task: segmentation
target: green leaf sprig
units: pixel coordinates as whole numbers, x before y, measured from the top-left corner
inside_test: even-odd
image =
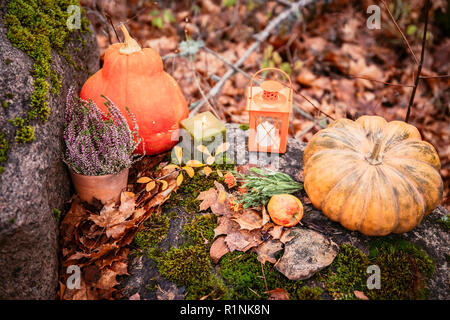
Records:
[[[244,208],[254,207],[267,204],[271,197],[276,194],[289,194],[297,192],[303,188],[303,184],[295,181],[287,174],[266,169],[261,169],[253,166],[250,170],[250,174],[237,174],[238,178],[243,182],[242,187],[246,189],[246,191],[237,201],[242,204]]]

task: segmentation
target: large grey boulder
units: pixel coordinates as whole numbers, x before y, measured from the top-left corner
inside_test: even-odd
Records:
[[[355,231],[350,231],[329,219],[321,212],[305,201],[306,197],[305,191],[294,194],[304,201],[304,214],[301,225],[292,229],[293,238],[285,244],[282,258],[278,262],[275,268],[289,278],[294,280],[303,279],[305,286],[317,286],[318,282],[314,274],[331,263],[335,257],[338,250],[338,245],[349,243],[367,254],[369,249],[369,241],[375,237],[369,237]],[[429,216],[425,217],[419,226],[407,233],[400,235],[401,238],[409,241],[421,248],[434,260],[436,270],[427,284],[429,291],[428,299],[449,299],[448,284],[450,280],[447,272],[450,240],[449,233],[440,224],[440,220],[449,213],[443,207],[439,206]],[[247,147],[248,131],[243,131],[237,124],[227,124],[227,140],[231,145],[229,154],[237,164],[251,162],[260,166],[269,165],[289,175],[295,179],[301,181],[303,170],[303,154],[306,144],[294,139],[288,139],[287,152],[279,157],[273,154],[249,153]],[[184,287],[179,288],[160,275],[156,263],[146,256],[135,256],[131,255],[128,269],[129,275],[124,277],[121,282],[125,298],[129,298],[137,293],[141,299],[169,299],[158,296],[159,291],[152,291],[147,288],[147,284],[156,282],[163,292],[171,292],[171,299],[182,299]],[[161,242],[160,249],[164,251],[171,247],[181,247],[184,240],[182,236],[184,226],[191,214],[186,212],[181,205],[178,209],[170,208],[166,214],[176,212],[176,217],[170,221],[170,227],[166,238]],[[332,297],[324,295],[327,300]]]
[[[10,145],[7,162],[2,164],[4,172],[0,177],[0,299],[54,299],[56,295],[58,272],[58,225],[53,213],[53,209],[62,210],[70,195],[70,179],[66,168],[61,159],[63,143],[62,139],[65,99],[68,89],[73,84],[78,90],[86,79],[99,68],[99,56],[95,36],[86,32],[75,31],[65,45],[77,68],[69,66],[65,59],[52,51],[52,69],[62,76],[62,86],[59,95],[50,94],[49,103],[52,112],[47,122],[37,120],[32,123],[35,128],[35,141],[30,144],[20,144],[15,141],[15,128],[7,121],[16,117],[24,117],[29,109],[30,99],[33,89],[33,79],[31,72],[33,60],[23,52],[12,45],[8,38],[3,18],[6,12],[6,1],[0,0],[0,101],[8,100],[8,108],[0,108],[0,127]]]

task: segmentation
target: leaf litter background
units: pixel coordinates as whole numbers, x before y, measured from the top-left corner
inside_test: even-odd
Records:
[[[263,67],[271,66],[280,67],[290,74],[294,87],[323,111],[334,118],[345,117],[354,119],[363,114],[381,115],[388,120],[404,120],[416,65],[401,37],[384,9],[382,13],[381,30],[366,29],[366,6],[381,2],[337,0],[317,3],[302,10],[303,19],[299,20],[294,16],[284,21],[262,46],[250,55],[241,68],[250,75]],[[179,44],[187,39],[202,40],[207,48],[233,64],[254,41],[253,35],[264,29],[268,22],[286,8],[287,1],[228,0],[168,1],[155,2],[140,0],[80,0],[95,28],[102,57],[109,44],[118,41],[106,17],[110,18],[116,27],[122,22],[126,23],[131,33],[143,47],[152,47],[164,57],[165,69],[177,80],[190,104],[202,98],[227,71],[226,64],[209,51],[201,50],[191,58],[179,56]],[[140,177],[163,178],[167,182],[129,185],[129,193],[122,193],[123,204],[117,208],[111,205],[87,208],[74,199],[71,209],[62,222],[61,240],[63,267],[73,264],[81,265],[83,277],[80,290],[64,290],[68,274],[61,273],[61,299],[92,299],[117,298],[121,295],[114,287],[117,283],[116,277],[127,273],[128,245],[143,223],[178,186],[176,169],[155,170],[162,157],[146,158],[137,165],[129,179],[134,182]],[[218,216],[218,226],[215,231],[216,239],[211,246],[211,255],[214,262],[229,251],[257,250],[259,261],[275,263],[275,255],[290,238],[285,228],[273,226],[264,209],[231,210],[227,203],[230,193],[216,182],[216,188],[200,193],[201,210],[210,210]],[[435,146],[440,156],[445,188],[443,204],[449,210],[450,146],[450,105],[449,78],[422,79],[417,92],[410,122],[418,128],[424,138]],[[450,46],[448,17],[445,1],[433,1],[430,30],[422,76],[450,75]],[[248,115],[245,111],[245,91],[249,80],[237,72],[225,84],[220,94],[209,101],[215,112],[226,122],[248,123]],[[420,44],[423,16],[422,8],[424,1],[392,1],[391,9],[399,25],[405,33],[416,56],[420,57]],[[294,102],[305,114],[295,113],[291,122],[290,135],[307,143],[325,122],[324,115],[319,114],[308,101],[297,95]],[[271,298],[282,298],[286,292],[270,292]],[[265,241],[258,240],[263,234]]]
[[[363,114],[384,116],[387,120],[404,120],[411,89],[400,85],[412,85],[417,66],[402,39],[380,1],[320,1],[302,10],[303,18],[300,22],[295,16],[284,21],[261,47],[252,53],[241,68],[250,75],[265,66],[277,66],[289,71],[295,89],[307,97],[325,113],[335,118],[346,117],[354,119]],[[80,0],[96,29],[98,41],[102,55],[109,45],[118,41],[106,17],[110,17],[116,28],[122,22],[126,23],[131,33],[143,47],[153,47],[162,56],[170,55],[165,60],[165,68],[179,83],[190,104],[202,98],[199,86],[205,94],[227,70],[226,66],[220,59],[202,49],[191,60],[177,56],[179,45],[187,36],[194,40],[202,40],[207,47],[233,64],[255,40],[251,37],[262,30],[270,20],[286,8],[287,1],[226,0],[147,1],[143,0]],[[422,79],[417,92],[410,122],[420,130],[424,139],[432,143],[438,151],[441,161],[441,173],[445,182],[444,207],[450,208],[449,191],[450,169],[450,92],[449,88],[450,78]],[[427,48],[422,76],[450,75],[450,49],[448,5],[445,0],[432,1]],[[248,115],[245,111],[245,89],[248,85],[248,79],[238,72],[227,81],[220,94],[209,101],[215,110],[227,122],[247,123]],[[420,57],[424,0],[400,1],[391,1],[390,8],[399,25],[405,33],[416,56]],[[290,135],[307,143],[320,127],[312,121],[297,113],[291,122]],[[366,26],[366,7],[377,3],[381,8],[381,30],[369,30]],[[296,105],[316,119],[321,115],[304,99],[296,94]],[[352,77],[356,75],[398,85],[391,86],[378,82]]]

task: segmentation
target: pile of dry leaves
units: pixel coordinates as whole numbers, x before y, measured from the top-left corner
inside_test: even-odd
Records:
[[[267,260],[272,263],[277,263],[276,255],[283,249],[283,244],[291,240],[289,227],[288,229],[270,222],[270,218],[264,206],[243,209],[237,199],[236,193],[243,192],[242,190],[231,193],[227,192],[223,185],[215,181],[215,187],[200,193],[197,199],[201,201],[200,210],[205,211],[209,209],[218,217],[218,226],[214,229],[215,239],[210,249],[210,256],[216,264],[222,256],[229,252],[238,251],[246,252],[249,250],[253,250],[257,253],[259,261],[264,264]],[[229,178],[225,180],[229,188],[236,186],[236,182],[228,172]]]
[[[157,210],[160,210],[160,206],[178,187],[177,177],[180,175],[176,168],[164,166],[161,162],[164,155],[153,157],[147,157],[140,161],[134,168],[135,172],[130,175],[129,181],[137,182],[128,186],[128,191],[122,192],[119,206],[112,202],[99,206],[94,206],[83,203],[77,198],[72,201],[72,205],[61,224],[60,244],[62,249],[60,287],[60,298],[65,300],[108,299],[120,297],[120,291],[113,287],[118,284],[117,276],[127,274],[127,266],[129,250],[126,246],[131,243],[134,237],[148,217]],[[79,280],[79,288],[66,288],[68,278],[70,283],[76,284],[76,279],[69,279],[75,270],[69,266],[75,266],[81,269],[81,276]],[[148,188],[149,182],[154,188]],[[144,177],[147,183],[142,183]]]

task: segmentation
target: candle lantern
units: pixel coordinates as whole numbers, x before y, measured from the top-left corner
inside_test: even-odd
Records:
[[[286,148],[290,116],[292,109],[292,83],[289,76],[282,70],[275,68],[264,68],[255,73],[250,80],[250,86],[247,90],[247,109],[249,112],[249,141],[248,143],[249,151],[281,153],[286,153]],[[265,71],[277,71],[283,74],[289,81],[289,88],[278,81],[269,80],[265,80],[258,86],[253,86],[255,75]]]

